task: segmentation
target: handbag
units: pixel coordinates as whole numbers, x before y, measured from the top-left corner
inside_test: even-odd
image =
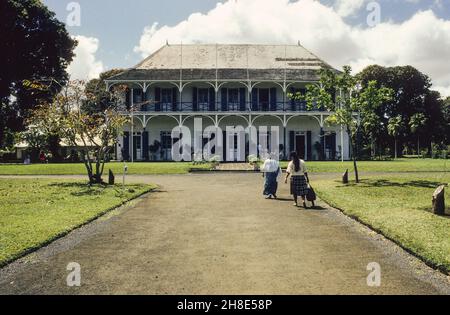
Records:
[[[317,199],[316,194],[314,190],[311,185],[309,185],[308,190],[306,197],[307,201],[312,202],[316,200]]]

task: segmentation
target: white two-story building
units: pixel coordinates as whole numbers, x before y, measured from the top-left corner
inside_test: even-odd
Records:
[[[261,126],[269,126],[268,138],[270,143],[270,126],[278,126],[279,134],[279,148],[282,157],[287,157],[290,151],[297,151],[300,156],[307,160],[332,160],[349,159],[349,145],[348,136],[340,126],[327,126],[325,121],[329,113],[322,110],[307,110],[305,102],[289,99],[290,93],[305,93],[307,84],[318,84],[320,69],[329,65],[300,45],[206,45],[202,44],[190,45],[171,45],[167,44],[134,67],[108,79],[106,85],[110,88],[117,84],[125,84],[130,88],[124,97],[123,112],[131,117],[130,123],[126,125],[117,148],[117,158],[133,161],[162,160],[172,160],[171,149],[174,142],[171,136],[172,128],[183,125],[192,130],[195,117],[201,117],[205,128],[209,125],[219,127],[225,134],[226,126],[254,126],[257,130]],[[223,138],[223,148],[231,140],[229,135]],[[248,138],[246,147],[248,151]]]

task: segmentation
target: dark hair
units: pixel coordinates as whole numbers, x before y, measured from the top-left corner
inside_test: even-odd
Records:
[[[295,151],[290,153],[290,160],[293,161],[295,168],[295,172],[298,172],[300,169],[300,160],[299,160],[297,152],[296,153]]]

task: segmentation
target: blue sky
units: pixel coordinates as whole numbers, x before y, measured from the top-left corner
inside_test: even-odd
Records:
[[[179,0],[166,0],[162,1],[148,0],[77,0],[81,7],[81,25],[74,27],[66,27],[71,34],[97,37],[100,41],[98,56],[104,63],[106,68],[117,67],[128,67],[137,63],[141,58],[139,54],[133,52],[133,48],[138,42],[145,26],[158,22],[162,25],[173,25],[183,20],[192,13],[199,12],[206,12],[214,7],[218,1],[214,0],[197,0],[193,1]],[[64,22],[69,12],[65,9],[71,1],[67,0],[44,0],[43,2],[57,15],[58,19]]]
[[[80,43],[77,53],[77,57],[70,69],[75,76],[94,76],[100,71],[112,68],[125,68],[133,66],[168,40],[175,43],[212,42],[282,43],[294,44],[298,41],[336,67],[349,63],[357,71],[374,62],[383,65],[411,64],[431,76],[437,89],[450,96],[450,66],[447,66],[450,55],[450,0],[377,0],[380,10],[380,23],[373,27],[367,24],[368,11],[367,4],[373,0],[193,0],[167,0],[163,1],[149,0],[77,0],[81,8],[81,26],[66,27],[70,33],[78,38]],[[65,0],[43,0],[63,23],[70,12],[66,8],[71,1]]]

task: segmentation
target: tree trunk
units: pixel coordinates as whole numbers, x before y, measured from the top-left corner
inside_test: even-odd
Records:
[[[356,153],[357,155],[356,144],[356,139],[353,138],[355,137],[352,137],[349,129],[347,129],[347,132],[350,138],[350,142],[352,154],[353,166],[354,164],[355,179],[356,183],[359,183],[359,175],[357,165],[357,160]]]
[[[397,139],[395,139],[394,142],[395,157],[396,160],[397,158]]]
[[[444,190],[444,185],[442,185],[437,188],[433,194],[432,199],[432,212],[437,215],[445,215],[445,209]]]
[[[4,134],[5,129],[5,125],[4,120],[5,119],[7,118],[2,118],[1,120],[0,118],[0,149],[3,148],[4,144],[4,140],[5,132]]]
[[[417,153],[419,159],[421,154],[420,151],[420,137],[418,136],[417,149]]]

